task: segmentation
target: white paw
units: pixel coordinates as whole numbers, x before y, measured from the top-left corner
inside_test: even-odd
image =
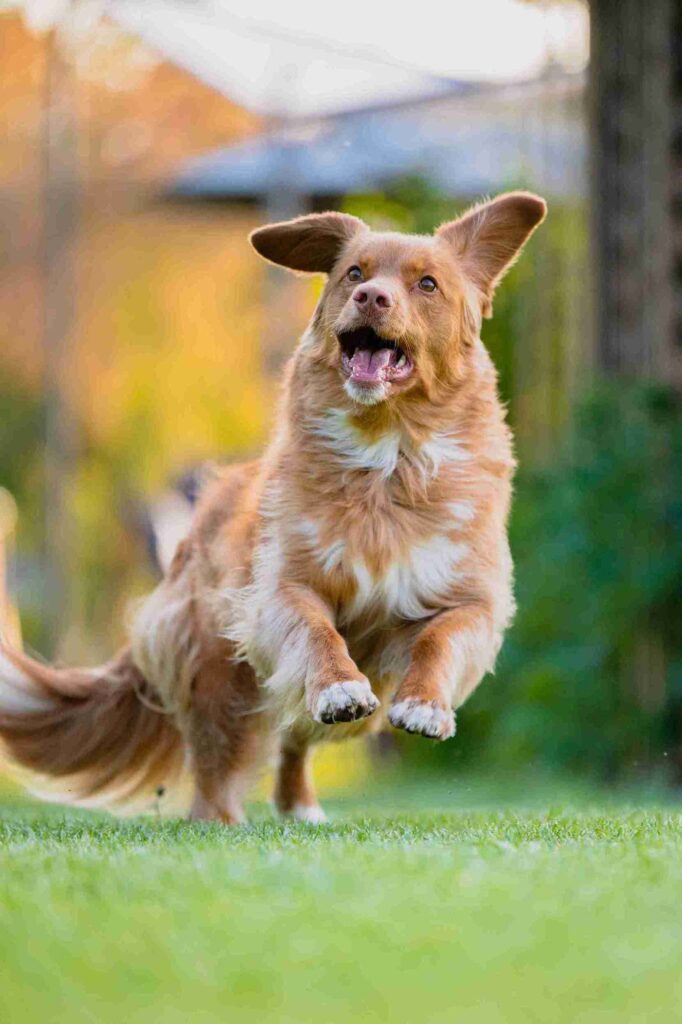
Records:
[[[393,704],[388,713],[389,720],[394,727],[429,738],[443,740],[450,738],[455,734],[455,716],[451,710],[445,710],[434,701],[424,701],[412,698]]]
[[[313,714],[314,720],[326,724],[331,724],[355,721],[373,714],[379,706],[379,702],[367,681],[350,680],[342,682],[335,683],[322,690],[318,698]]]
[[[297,804],[292,809],[290,813],[292,818],[298,821],[314,824],[322,824],[327,821],[327,817],[323,809],[318,805],[309,805]]]

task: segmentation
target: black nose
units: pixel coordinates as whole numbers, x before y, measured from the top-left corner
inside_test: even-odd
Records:
[[[353,299],[359,306],[368,308],[387,309],[391,307],[392,303],[392,299],[389,293],[385,290],[377,286],[369,284],[362,284],[356,288],[352,295]]]

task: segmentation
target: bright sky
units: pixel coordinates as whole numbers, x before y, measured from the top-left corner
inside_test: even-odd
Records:
[[[178,0],[71,0],[14,0],[34,22],[48,23],[70,9],[86,17],[104,9],[110,16],[170,58],[247,107],[270,113],[311,114],[422,93],[434,85],[432,76],[472,79],[509,80],[532,77],[542,69],[549,57],[571,70],[586,65],[589,32],[586,4],[578,0],[441,0],[408,4],[401,0],[358,0],[339,4],[320,0]],[[0,6],[13,6],[12,0],[0,0]]]
[[[534,73],[541,68],[549,47],[568,63],[583,66],[586,57],[587,41],[587,17],[585,5],[578,2],[529,2],[522,0],[435,0],[431,3],[406,3],[399,0],[365,0],[344,5],[317,0],[249,0],[248,7],[225,0],[217,0],[212,8],[238,13],[252,23],[289,33],[294,37],[300,33],[368,54],[395,60],[431,72],[456,77],[510,78]]]

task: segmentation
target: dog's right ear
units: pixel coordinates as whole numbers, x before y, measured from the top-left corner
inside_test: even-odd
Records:
[[[369,230],[363,221],[353,216],[336,212],[329,212],[304,216],[288,221],[267,225],[252,232],[248,238],[258,253],[268,261],[296,271],[330,273],[344,245],[357,234]]]

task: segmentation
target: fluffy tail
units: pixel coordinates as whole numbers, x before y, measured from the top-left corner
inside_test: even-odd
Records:
[[[0,739],[14,763],[55,782],[48,789],[57,799],[72,802],[89,802],[96,798],[98,803],[124,802],[154,786],[166,785],[178,775],[184,763],[182,737],[169,716],[153,709],[154,697],[127,649],[106,665],[94,670],[56,669],[47,667],[0,644]]]

